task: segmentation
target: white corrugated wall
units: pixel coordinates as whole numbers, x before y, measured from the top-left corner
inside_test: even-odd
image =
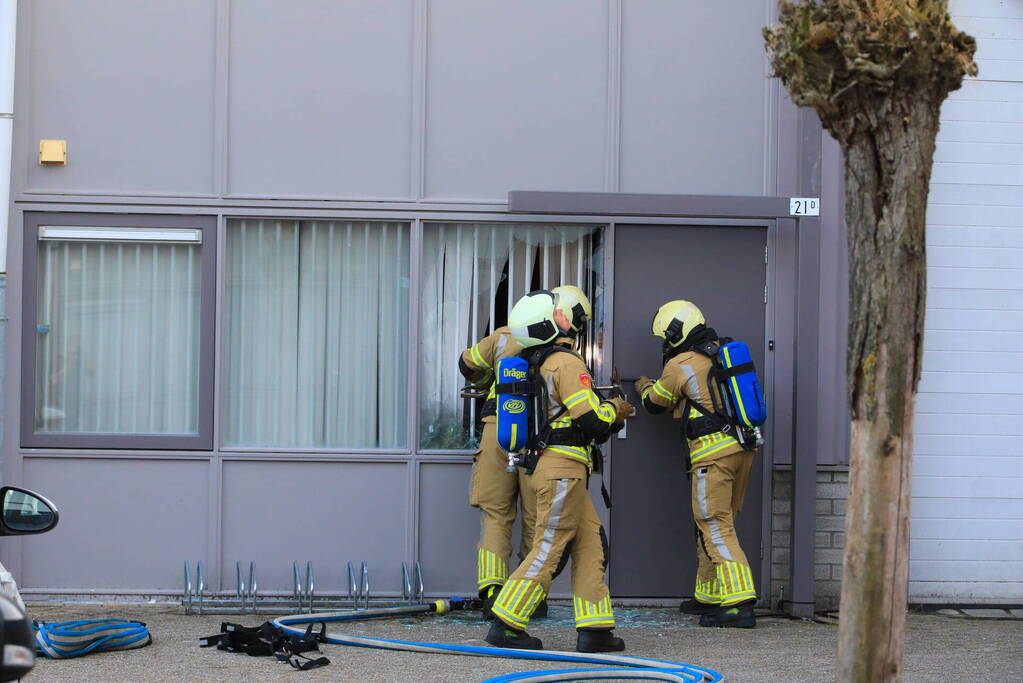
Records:
[[[932,180],[928,218],[929,286],[923,376],[917,408],[909,593],[912,602],[1023,603],[1023,0],[953,0],[950,6],[957,25],[978,39],[979,78],[971,79],[944,104]]]

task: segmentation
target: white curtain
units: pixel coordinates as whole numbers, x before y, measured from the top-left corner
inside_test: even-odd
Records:
[[[458,398],[464,382],[456,366],[460,352],[506,322],[507,312],[519,297],[536,288],[552,288],[560,284],[574,284],[582,288],[597,307],[601,285],[600,231],[594,226],[564,226],[533,224],[490,224],[440,223],[424,225],[419,367],[420,447],[428,449],[463,449],[475,447],[476,402]]]
[[[198,386],[200,291],[200,245],[146,243],[41,241],[39,256],[35,425],[38,432],[64,432],[150,434],[196,434],[198,429]]]
[[[223,432],[225,446],[308,448],[397,448],[406,445],[407,346],[409,229],[406,223],[240,219],[229,221],[227,245],[226,358],[227,366]]]

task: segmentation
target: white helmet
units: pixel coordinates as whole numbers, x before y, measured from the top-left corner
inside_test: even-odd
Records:
[[[527,348],[551,343],[560,336],[560,331],[554,320],[554,314],[556,299],[555,295],[546,290],[536,290],[525,295],[514,305],[508,316],[508,326],[513,337],[523,348]]]
[[[585,294],[579,287],[572,285],[562,285],[552,289],[551,292],[557,296],[556,309],[561,311],[566,317],[570,325],[570,330],[565,331],[572,336],[579,334],[588,320],[592,317],[592,306]]]

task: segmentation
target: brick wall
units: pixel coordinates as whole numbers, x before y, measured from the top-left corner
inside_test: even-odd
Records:
[[[815,542],[815,597],[817,610],[838,609],[842,571],[842,555],[845,541],[844,526],[846,503],[848,492],[848,470],[843,468],[828,468],[817,471],[816,527]],[[792,493],[791,470],[773,471],[772,531],[772,582],[770,594],[771,606],[776,607],[780,597],[789,598],[790,594],[789,582],[790,578],[789,555],[791,540],[791,523],[790,506]]]

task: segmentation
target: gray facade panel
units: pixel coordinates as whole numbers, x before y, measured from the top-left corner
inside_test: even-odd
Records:
[[[419,558],[424,568],[429,589],[456,594],[477,583],[474,562],[476,545],[480,531],[479,512],[467,506],[471,465],[466,463],[422,463],[419,469],[419,494],[418,498],[420,527],[418,543]]]
[[[121,0],[98,2],[69,2],[58,0],[35,0],[20,4],[18,52],[19,76],[16,114],[22,142],[13,163],[13,187],[37,192],[70,193],[206,195],[213,193],[214,50],[215,4],[212,0],[143,3]],[[38,141],[43,138],[68,140],[68,164],[65,168],[38,165]]]
[[[288,3],[271,0],[249,0],[231,3],[228,93],[228,193],[239,195],[341,198],[409,198],[410,192],[413,3],[402,0],[380,0],[371,3],[322,0]]]
[[[448,0],[429,4],[426,90],[425,194],[431,198],[489,199],[501,202],[512,187],[538,187],[566,190],[604,190],[606,149],[608,18],[605,3],[576,2]]]
[[[400,589],[400,563],[411,559],[404,553],[406,535],[411,527],[408,502],[409,465],[401,463],[338,462],[303,462],[296,457],[294,462],[229,460],[222,464],[221,589],[234,589],[235,561],[256,562],[260,584],[271,591],[291,586],[293,561],[313,561],[317,591],[347,591],[346,563],[366,561],[376,579],[371,586],[375,594]]]
[[[23,485],[38,490],[56,502],[62,515],[59,526],[51,532],[22,544],[22,566],[18,581],[27,589],[61,589],[70,590],[179,589],[181,584],[181,564],[184,558],[203,558],[207,552],[207,498],[209,463],[203,460],[83,459],[62,457],[25,459]]]
[[[760,32],[768,19],[765,3],[760,0],[724,3],[698,3],[660,0],[623,3],[621,61],[621,191],[703,194],[769,194],[765,173],[768,93],[769,83]]]

